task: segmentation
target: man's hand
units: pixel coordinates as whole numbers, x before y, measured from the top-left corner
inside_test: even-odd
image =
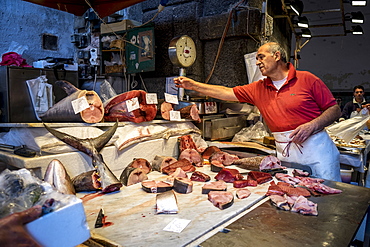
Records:
[[[299,126],[291,133],[289,137],[292,138],[292,142],[299,144],[302,144],[307,138],[311,136],[312,133],[316,130],[316,126],[312,122],[308,122]]]
[[[24,225],[38,218],[41,214],[42,210],[41,206],[38,205],[31,208],[21,212],[15,213],[0,219],[0,246],[18,246],[37,247],[41,247],[31,236],[26,229]]]
[[[180,76],[181,77],[174,78],[174,82],[176,85],[176,87],[181,88],[190,89],[188,90],[193,90],[194,85],[198,82],[195,82],[195,81],[191,79],[186,77]]]

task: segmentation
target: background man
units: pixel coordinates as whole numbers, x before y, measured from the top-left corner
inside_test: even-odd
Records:
[[[364,91],[364,87],[360,85],[358,85],[353,88],[353,100],[349,102],[346,103],[342,111],[342,116],[340,117],[344,119],[348,119],[356,116],[359,115],[363,107],[364,106],[361,105],[366,103],[366,101],[364,97],[365,93]]]

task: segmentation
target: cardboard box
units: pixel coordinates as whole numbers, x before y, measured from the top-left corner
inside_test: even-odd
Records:
[[[101,24],[100,29],[101,34],[107,33],[111,33],[113,32],[127,30],[141,25],[141,23],[137,21],[127,19],[117,22],[105,24],[103,23]]]
[[[87,224],[83,205],[82,204],[82,200],[76,197],[70,204],[64,207],[43,216],[27,224],[26,227],[29,232],[42,246],[49,247],[72,247],[80,244],[90,238],[90,231]]]

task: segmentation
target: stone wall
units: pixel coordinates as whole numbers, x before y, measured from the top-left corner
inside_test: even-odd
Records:
[[[19,0],[0,0],[0,34],[0,54],[7,52],[12,42],[17,46],[25,49],[22,55],[31,66],[33,62],[46,57],[63,58],[75,58],[76,54],[76,50],[74,46],[71,42],[71,36],[74,31],[74,15],[61,11],[56,10],[27,2]],[[58,37],[58,46],[57,50],[46,50],[42,48],[42,36],[44,33]]]
[[[154,72],[141,73],[149,91],[156,92],[161,96],[165,90],[165,78],[167,77],[179,75],[179,68],[172,65],[168,55],[168,46],[172,38],[185,34],[191,37],[195,42],[197,50],[197,58],[194,64],[186,70],[187,76],[196,80],[203,81],[208,77],[213,66],[223,32],[225,28],[230,12],[239,1],[233,0],[220,1],[216,0],[199,0],[195,1],[181,0],[170,0],[165,8],[153,21],[155,25],[156,61],[156,68]],[[229,86],[244,85],[247,81],[247,77],[244,54],[256,51],[261,42],[261,27],[263,18],[262,7],[262,0],[250,0],[232,11],[232,19],[213,74],[208,83]],[[290,32],[284,19],[278,19],[274,24],[273,36],[268,39],[281,42],[289,49],[291,40]],[[142,23],[149,20],[157,13],[158,1],[154,0],[148,0],[141,3],[142,9]],[[281,5],[271,4],[270,8],[281,8]],[[133,14],[132,18],[138,20],[137,16]]]

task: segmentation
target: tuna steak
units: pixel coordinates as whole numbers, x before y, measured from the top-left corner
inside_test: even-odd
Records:
[[[103,104],[99,96],[95,91],[91,91],[81,90],[77,88],[69,82],[64,80],[56,81],[56,84],[65,90],[68,96],[64,98],[49,109],[45,113],[39,116],[43,122],[76,122],[97,123],[102,120],[104,115],[104,111]],[[76,114],[74,110],[72,105],[72,101],[76,100],[83,97],[85,97],[90,107]]]
[[[155,104],[146,104],[146,92],[141,90],[131,90],[133,91],[126,92],[113,97],[106,102],[104,102],[104,106],[105,112],[104,119],[107,121],[129,121],[139,123],[152,120],[156,117],[157,107]],[[138,98],[139,108],[134,110],[129,111],[128,105],[128,100],[135,99],[133,98]]]

